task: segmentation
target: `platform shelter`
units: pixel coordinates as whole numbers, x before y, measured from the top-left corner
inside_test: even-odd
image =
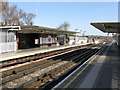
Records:
[[[62,42],[64,44],[68,43],[67,42],[67,35],[72,34],[76,34],[77,32],[62,30],[54,28],[51,28],[39,26],[21,26],[21,30],[17,32],[18,48],[21,49],[33,48],[38,47],[46,47],[51,46],[55,45],[54,46],[58,43]]]
[[[118,45],[120,46],[120,22],[95,22],[90,24],[102,31],[106,33],[116,33],[117,35],[116,40]]]
[[[0,53],[2,53],[16,51],[18,47],[17,46],[16,32],[20,30],[20,26],[4,26],[0,27]]]

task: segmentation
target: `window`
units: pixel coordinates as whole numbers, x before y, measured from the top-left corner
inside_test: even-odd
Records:
[[[1,37],[0,40],[1,38],[0,42],[13,42],[15,40],[15,36],[14,32],[10,31],[3,31],[0,33]]]

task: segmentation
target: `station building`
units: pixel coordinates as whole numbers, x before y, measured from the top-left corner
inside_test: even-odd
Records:
[[[68,37],[69,39],[68,45],[69,43],[69,45],[78,44],[90,43],[89,39],[90,40],[87,36],[70,36]]]
[[[25,49],[39,47],[43,47],[54,46],[58,44],[56,43],[62,44],[66,44],[68,41],[67,36],[70,34],[76,34],[76,32],[71,31],[61,30],[53,28],[49,28],[40,26],[3,26],[5,27],[0,27],[0,53],[10,52],[13,51],[17,51],[19,49]]]

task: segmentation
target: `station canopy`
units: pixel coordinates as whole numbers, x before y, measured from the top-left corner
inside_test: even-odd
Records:
[[[0,26],[0,30],[7,30],[11,31],[16,30],[14,31],[18,30],[21,30],[20,26]]]
[[[96,23],[91,23],[91,25],[92,25],[98,29],[104,32],[111,33],[120,33],[120,22],[94,22]]]
[[[70,31],[64,30],[63,30],[52,28],[45,27],[39,26],[21,26],[21,30],[17,32],[20,33],[41,33],[54,34],[75,34],[79,32]]]

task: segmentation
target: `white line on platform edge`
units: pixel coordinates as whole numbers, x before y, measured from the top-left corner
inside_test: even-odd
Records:
[[[74,71],[64,79],[55,86],[51,89],[53,89],[58,87],[59,86],[66,80],[75,73],[81,68],[83,67],[81,66],[83,66],[95,56],[100,53],[101,50],[100,50],[96,53],[86,61]]]

